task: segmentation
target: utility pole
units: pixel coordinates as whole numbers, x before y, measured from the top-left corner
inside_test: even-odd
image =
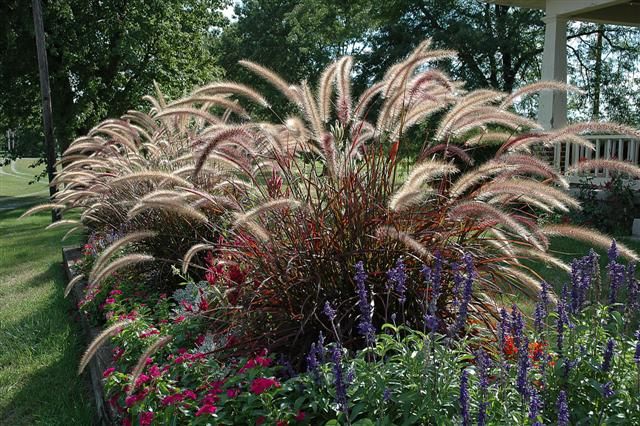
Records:
[[[42,102],[45,145],[46,164],[49,183],[50,198],[52,199],[57,192],[57,187],[50,185],[56,175],[55,164],[56,160],[52,118],[51,97],[49,83],[49,76],[42,12],[40,0],[32,0],[32,5],[36,42]],[[58,210],[52,210],[52,223],[61,219],[61,212]]]

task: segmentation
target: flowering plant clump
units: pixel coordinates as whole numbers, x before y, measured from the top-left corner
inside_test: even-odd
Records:
[[[478,324],[466,324],[454,340],[450,331],[459,322],[457,318],[430,318],[428,297],[425,301],[425,324],[421,331],[406,326],[394,311],[378,331],[368,324],[370,294],[365,262],[354,265],[354,278],[359,284],[355,296],[362,310],[357,332],[365,345],[358,351],[345,350],[337,321],[341,314],[340,307],[327,302],[323,311],[332,327],[311,346],[302,369],[295,369],[282,357],[263,350],[246,357],[234,355],[233,345],[208,332],[209,323],[196,312],[183,309],[186,303],[196,304],[213,284],[188,282],[172,295],[160,297],[152,309],[116,289],[105,295],[104,315],[108,323],[131,319],[112,340],[114,366],[103,372],[109,401],[125,424],[281,424],[477,424],[570,424],[582,418],[595,418],[602,423],[618,422],[633,424],[640,420],[640,403],[635,395],[640,384],[640,333],[637,329],[637,283],[630,267],[619,263],[615,246],[610,250],[605,282],[599,282],[598,256],[594,253],[572,263],[572,274],[556,304],[550,299],[551,288],[544,282],[530,322],[516,305],[501,309],[492,334]],[[458,315],[467,315],[464,287],[475,288],[473,259],[464,255],[465,274],[457,267],[460,288]],[[388,275],[395,286],[400,280],[400,263],[394,264]],[[423,277],[433,280],[434,273],[423,267]],[[401,291],[392,294],[400,305]],[[613,290],[617,300],[609,304]]]

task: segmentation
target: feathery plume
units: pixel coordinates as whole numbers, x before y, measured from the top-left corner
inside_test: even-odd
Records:
[[[129,234],[115,241],[101,252],[94,262],[91,272],[89,276],[89,281],[93,282],[97,273],[103,268],[105,263],[111,258],[111,256],[128,244],[146,239],[155,237],[158,232],[150,231],[137,231]]]
[[[554,224],[556,225],[551,224],[542,227],[541,230],[545,235],[554,236],[563,236],[592,244],[608,251],[613,239],[596,231],[577,226]],[[640,259],[635,252],[619,242],[616,242],[620,254],[629,259],[637,262]]]
[[[146,364],[148,358],[172,340],[174,336],[167,335],[158,339],[151,345],[145,349],[145,350],[139,358],[131,373],[129,384],[129,389],[127,395],[129,396],[135,391],[137,378],[139,378]]]
[[[238,63],[264,79],[271,84],[277,89],[286,97],[293,102],[297,104],[300,100],[296,93],[290,89],[290,84],[275,73],[267,68],[247,60],[240,60]]]
[[[130,254],[117,259],[99,271],[92,271],[94,277],[89,282],[90,287],[94,288],[98,286],[100,282],[110,275],[119,270],[131,265],[154,260],[153,256],[141,254]]]
[[[287,208],[299,208],[302,204],[297,200],[290,198],[278,199],[266,202],[259,206],[243,214],[236,214],[236,219],[234,222],[234,227],[240,227],[250,221],[254,218],[268,211]]]
[[[61,220],[48,225],[45,229],[47,230],[59,227],[71,225],[82,225],[79,221],[75,220]]]
[[[202,243],[194,245],[188,250],[183,259],[182,272],[184,274],[186,274],[192,258],[196,253],[205,250],[213,250],[215,247],[209,244]]]
[[[574,173],[582,171],[598,169],[604,169],[611,170],[631,176],[635,178],[640,178],[640,168],[632,164],[617,160],[597,159],[589,160],[582,161],[570,168],[566,173]]]
[[[203,213],[188,205],[186,205],[179,200],[173,199],[156,199],[143,201],[138,203],[128,211],[127,216],[130,219],[147,210],[153,209],[157,209],[162,211],[175,213],[182,216],[190,218],[203,223],[208,223],[208,218]]]
[[[574,86],[563,82],[555,81],[541,81],[526,85],[516,90],[504,99],[500,105],[500,108],[505,109],[512,105],[516,99],[533,93],[537,93],[543,90],[568,91],[583,93],[583,91]]]
[[[218,94],[234,94],[242,96],[253,101],[266,108],[270,108],[270,105],[263,96],[248,86],[236,83],[228,82],[223,82],[219,83],[215,83],[199,88],[192,93],[192,96],[197,96],[205,94],[209,94],[213,95]]]
[[[57,209],[62,210],[66,208],[66,204],[50,203],[45,204],[41,204],[31,208],[26,211],[21,215],[20,215],[18,219],[22,219],[36,213],[47,210],[52,210]]]
[[[115,178],[108,183],[111,187],[134,181],[154,180],[169,181],[179,186],[190,187],[194,186],[191,183],[184,179],[166,172],[154,171],[143,171],[139,172],[136,172]]]
[[[64,298],[66,298],[75,285],[83,280],[86,277],[82,274],[78,274],[73,278],[69,281],[68,285],[66,286],[63,295],[64,293]]]
[[[393,227],[387,226],[382,226],[377,229],[376,234],[377,238],[384,238],[396,240],[402,243],[409,249],[423,258],[427,257],[428,258],[432,257],[431,253],[420,243],[414,239],[406,233],[398,230]]]
[[[94,339],[85,352],[80,361],[78,369],[78,374],[81,374],[92,358],[96,353],[99,348],[111,337],[118,334],[122,328],[131,323],[131,320],[125,318],[125,320],[117,322],[113,324],[109,327],[105,329]]]

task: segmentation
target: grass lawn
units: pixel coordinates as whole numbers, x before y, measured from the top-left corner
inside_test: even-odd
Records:
[[[12,166],[5,166],[0,169],[0,425],[31,425],[35,424],[60,425],[92,424],[92,404],[88,386],[84,379],[76,375],[78,361],[85,345],[78,325],[72,318],[74,310],[70,301],[63,298],[65,278],[61,262],[61,238],[66,229],[46,231],[45,227],[50,221],[50,214],[46,212],[21,220],[16,218],[31,205],[45,201],[48,193],[45,182],[28,185],[38,171],[27,167],[33,161],[21,160]]]

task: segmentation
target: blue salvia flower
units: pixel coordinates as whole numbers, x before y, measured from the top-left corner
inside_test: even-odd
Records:
[[[609,381],[609,382],[606,383],[602,385],[602,391],[603,395],[607,400],[615,395],[615,391],[613,387],[613,383]]]
[[[574,259],[571,264],[571,287],[570,291],[571,297],[571,301],[569,305],[569,311],[573,314],[577,313],[579,309],[579,302],[580,296],[579,296],[581,284],[581,277],[580,270],[582,266],[580,260]]]
[[[312,343],[309,352],[306,357],[307,366],[307,370],[315,375],[317,373],[319,365],[318,355],[318,351],[315,343]]]
[[[538,392],[534,387],[530,387],[529,392],[528,390],[529,396],[529,404],[528,417],[531,421],[533,425],[537,423],[536,419],[540,414],[543,408],[542,401]]]
[[[462,282],[462,292],[458,309],[458,315],[454,324],[450,331],[450,335],[453,335],[463,328],[466,323],[469,305],[473,292],[473,282],[475,278],[475,269],[473,263],[473,256],[469,253],[463,254],[463,260],[465,264],[466,274]]]
[[[461,409],[462,419],[462,425],[466,426],[470,425],[469,404],[468,378],[468,373],[466,369],[462,373],[460,381],[460,391],[459,400]]]
[[[498,337],[500,353],[504,353],[504,349],[507,335],[509,328],[509,323],[508,314],[505,308],[500,308],[500,321],[498,325]]]
[[[543,331],[546,317],[546,312],[541,302],[539,300],[536,304],[534,315],[534,327],[536,332],[540,333]]]
[[[316,348],[317,356],[320,362],[323,363],[325,362],[325,338],[321,330],[318,337],[318,341],[316,344]]]
[[[638,308],[638,282],[635,277],[636,264],[632,262],[627,265],[626,277],[627,275],[627,310],[630,312],[635,312]]]
[[[391,400],[392,394],[391,390],[389,388],[385,388],[383,392],[383,401],[386,401],[384,402]]]
[[[483,349],[479,349],[476,354],[477,361],[476,363],[478,370],[480,393],[480,401],[478,411],[478,426],[484,426],[486,423],[486,411],[488,404],[486,400],[487,392],[488,386],[489,388],[488,372],[490,365],[490,360],[489,358]]]
[[[617,293],[620,287],[625,281],[625,269],[624,265],[616,263],[615,261],[609,264],[609,276],[610,284],[609,301],[608,299],[609,304],[614,304],[617,300]]]
[[[337,311],[331,306],[331,304],[327,301],[326,300],[323,310],[324,315],[332,322],[335,320]]]
[[[636,366],[640,367],[640,327],[635,333],[636,343],[635,347],[634,362],[638,365]]]
[[[559,392],[557,403],[557,407],[558,415],[557,426],[569,426],[569,411],[566,392],[563,390]]]
[[[342,363],[342,351],[340,347],[336,345],[332,351],[332,356],[334,380],[334,385],[336,392],[336,401],[341,411],[347,415],[348,408],[347,393],[347,387],[341,363]]]
[[[406,283],[407,277],[405,264],[401,258],[397,260],[395,267],[390,269],[387,273],[388,283],[388,288],[394,288],[398,296],[398,299],[401,304],[404,304],[406,300]]]
[[[437,305],[441,292],[441,286],[440,279],[435,279],[441,275],[436,273],[437,267],[433,270],[425,265],[421,271],[423,275],[425,282],[430,289],[429,296],[427,311],[429,314],[434,315],[437,313]]]
[[[611,369],[611,365],[613,357],[615,345],[615,341],[610,338],[607,343],[603,356],[603,362],[601,368],[603,372],[607,372]]]
[[[615,261],[618,257],[619,253],[618,252],[616,240],[614,238],[610,247],[607,252],[609,261],[610,263]]]
[[[571,360],[567,358],[565,358],[562,365],[563,367],[563,376],[565,380],[568,379],[569,374],[573,368],[575,368],[578,363],[578,360]]]
[[[521,345],[518,351],[518,360],[517,371],[516,388],[520,394],[526,397],[529,389],[528,378],[529,363],[528,348],[529,344],[526,336],[521,337]]]
[[[440,321],[436,315],[427,314],[424,318],[426,328],[432,333],[438,330],[439,325]]]
[[[524,324],[524,320],[522,315],[517,306],[518,305],[513,304],[512,308],[511,317],[511,333],[513,337],[515,346],[519,348],[523,337]]]
[[[356,281],[358,296],[358,304],[361,314],[358,329],[360,333],[365,339],[367,346],[371,346],[375,345],[375,334],[376,330],[372,323],[373,312],[370,303],[369,304],[368,292],[365,281],[367,277],[362,260],[355,265],[356,269],[355,281]]]
[[[454,262],[450,265],[453,272],[453,280],[454,284],[452,290],[453,296],[453,308],[457,308],[460,303],[460,299],[461,289],[464,278],[460,270],[458,263]]]
[[[564,335],[565,320],[567,316],[566,314],[565,305],[564,301],[561,299],[558,303],[557,307],[557,311],[558,315],[556,323],[557,339],[557,349],[558,353],[562,356],[563,347]]]

